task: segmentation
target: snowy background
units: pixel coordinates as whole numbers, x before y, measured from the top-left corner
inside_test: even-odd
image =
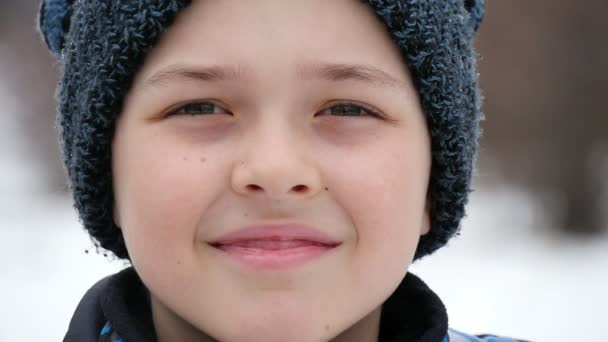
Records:
[[[577,0],[488,1],[488,12],[479,36],[480,68],[487,118],[480,153],[480,166],[461,235],[443,249],[413,265],[410,270],[422,277],[447,305],[451,327],[470,333],[492,333],[541,342],[608,342],[608,246],[608,124],[605,99],[608,89],[608,44],[602,44],[608,31],[608,0],[586,0],[583,7]],[[34,19],[38,0],[4,0],[0,1],[0,225],[0,342],[61,341],[79,299],[94,282],[125,267],[120,261],[112,261],[94,253],[90,240],[79,224],[64,185],[53,121],[53,93],[57,70],[35,31]]]

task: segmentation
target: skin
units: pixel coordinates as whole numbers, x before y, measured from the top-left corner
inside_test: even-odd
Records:
[[[391,295],[407,272],[420,237],[430,228],[427,194],[431,162],[429,132],[408,71],[384,26],[368,6],[356,0],[319,0],[195,1],[177,19],[152,50],[135,79],[117,123],[113,147],[114,207],[115,222],[121,227],[134,267],[150,291],[153,317],[159,341],[296,341],[377,341],[382,303]],[[230,260],[206,243],[241,226],[262,222],[299,222],[317,227],[343,244],[318,259],[295,268],[256,272]],[[392,82],[367,82],[364,76],[327,80],[315,73],[315,67],[323,63],[364,65],[377,68],[393,78]],[[237,66],[242,75],[221,80],[175,75],[163,78],[158,76],[163,70],[196,69],[212,66]],[[184,104],[204,101],[208,108],[187,107],[193,114],[184,113]],[[366,108],[380,111],[380,117],[373,117]]]

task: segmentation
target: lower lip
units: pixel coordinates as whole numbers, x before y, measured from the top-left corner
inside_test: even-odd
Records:
[[[308,245],[282,249],[272,249],[256,248],[227,245],[213,247],[221,251],[234,260],[256,270],[277,270],[294,268],[302,265],[317,259],[336,248],[337,246]]]

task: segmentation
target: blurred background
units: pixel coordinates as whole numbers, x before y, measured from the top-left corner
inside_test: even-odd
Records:
[[[482,87],[485,95],[483,133],[475,185],[461,235],[439,252],[413,265],[411,270],[423,278],[442,298],[448,309],[451,327],[472,333],[494,333],[537,341],[608,341],[605,321],[608,316],[608,171],[608,111],[605,102],[608,92],[608,22],[605,18],[608,8],[607,0],[515,0],[507,1],[487,1],[487,15],[477,41]],[[66,190],[54,126],[54,90],[59,70],[34,29],[38,0],[2,0],[0,16],[0,168],[0,342],[61,340],[77,303],[88,288],[101,277],[119,270],[126,265],[98,255],[78,222]]]

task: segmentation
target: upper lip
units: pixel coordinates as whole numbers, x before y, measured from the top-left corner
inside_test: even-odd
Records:
[[[307,241],[326,245],[337,246],[340,242],[330,237],[329,235],[314,227],[303,224],[293,223],[283,223],[279,224],[257,224],[245,226],[225,234],[210,242],[211,245],[223,245],[251,240],[279,240],[286,241],[290,240]]]

